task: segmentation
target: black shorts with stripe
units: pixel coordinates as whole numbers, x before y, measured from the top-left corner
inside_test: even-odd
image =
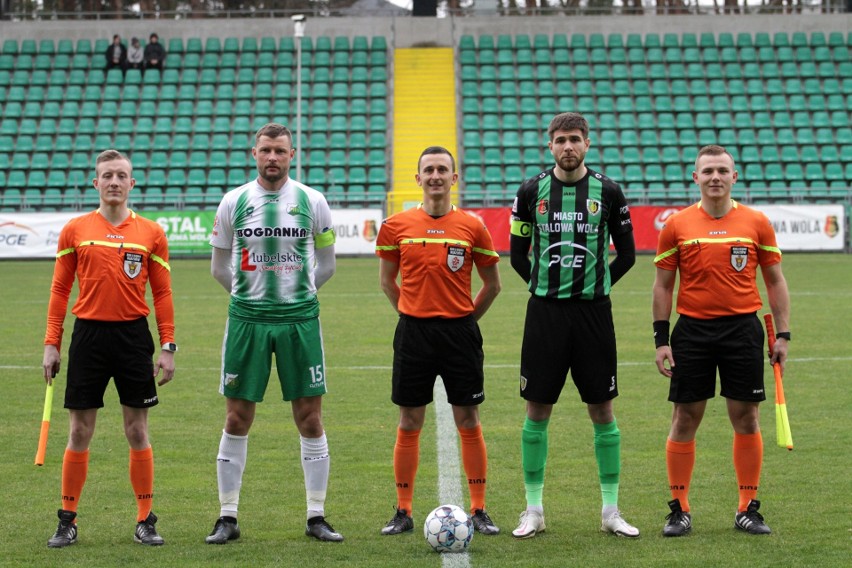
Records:
[[[545,404],[555,404],[558,400],[569,372],[583,402],[590,404],[600,404],[618,396],[617,379],[617,351],[611,304],[609,296],[594,300],[550,299],[532,295],[527,304],[521,360],[520,394],[525,400]]]
[[[703,320],[681,315],[676,323],[671,336],[671,347],[675,365],[670,383],[669,402],[688,403],[706,400],[715,397],[717,369],[721,386],[720,395],[733,400],[758,402],[766,399],[764,384],[764,334],[762,324],[755,313]]]
[[[438,318],[416,318],[400,314],[393,341],[394,353],[392,379],[392,401],[399,406],[410,407],[424,406],[432,402],[435,382],[438,375],[442,378],[449,403],[458,406],[473,406],[484,402],[483,341],[478,324],[472,316],[454,319]]]
[[[155,348],[146,317],[128,322],[111,322],[77,319],[74,326],[68,359],[67,384],[65,394],[65,408],[81,410],[104,407],[104,396],[109,380],[113,377],[121,405],[136,408],[154,407],[158,402],[155,380],[153,376],[153,356]]]

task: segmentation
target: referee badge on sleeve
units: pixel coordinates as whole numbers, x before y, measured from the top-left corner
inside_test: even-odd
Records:
[[[456,272],[463,267],[465,259],[465,249],[461,247],[448,246],[447,251],[447,264],[451,271]]]
[[[746,267],[748,256],[748,247],[740,246],[731,247],[731,265],[737,272],[741,272]]]
[[[124,262],[123,266],[124,272],[129,278],[134,279],[141,273],[142,261],[142,254],[126,252],[124,256]]]

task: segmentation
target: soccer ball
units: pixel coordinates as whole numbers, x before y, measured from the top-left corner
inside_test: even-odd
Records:
[[[462,509],[455,505],[448,504],[436,508],[426,517],[424,528],[424,535],[428,544],[437,552],[461,552],[467,549],[472,539],[474,531],[473,523],[469,515]]]

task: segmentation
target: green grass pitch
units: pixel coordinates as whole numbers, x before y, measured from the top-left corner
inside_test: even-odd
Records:
[[[4,496],[0,512],[0,566],[266,566],[435,567],[442,561],[424,542],[420,527],[426,513],[438,504],[434,411],[429,411],[415,496],[415,532],[401,537],[380,537],[379,530],[392,514],[395,498],[391,460],[398,410],[389,402],[391,345],[395,316],[378,286],[378,262],[371,258],[342,258],[336,274],[320,293],[330,390],[323,405],[332,458],[327,517],[346,538],[343,544],[319,543],[304,536],[304,497],[298,438],[289,411],[273,382],[252,429],[240,508],[241,540],[219,548],[202,542],[218,514],[215,461],[225,404],[216,388],[227,295],[210,276],[207,260],[175,260],[172,264],[179,351],[175,381],[160,390],[161,404],[149,414],[156,463],[155,509],[166,545],[152,550],[132,543],[135,509],[127,471],[127,451],[116,394],[111,386],[91,449],[90,471],[79,512],[80,540],[70,549],[47,550],[46,541],[56,526],[62,453],[68,433],[67,412],[63,409],[64,369],[59,378],[45,466],[33,466],[44,395],[40,364],[52,262],[0,262],[0,287],[4,297],[0,330],[0,373],[3,399],[0,432]],[[737,498],[731,455],[732,432],[720,398],[711,401],[698,436],[698,454],[691,496],[694,528],[689,538],[661,538],[668,496],[663,449],[670,419],[666,380],[656,373],[650,316],[651,256],[639,256],[636,266],[612,291],[620,361],[616,413],[622,433],[623,465],[620,504],[626,518],[643,530],[640,540],[622,540],[599,532],[599,495],[589,419],[572,386],[566,389],[552,419],[545,498],[548,532],[530,541],[514,541],[509,534],[525,504],[519,458],[523,404],[517,393],[520,338],[527,292],[505,258],[501,265],[504,290],[482,322],[486,356],[486,398],[481,413],[490,459],[488,509],[504,533],[495,537],[475,536],[467,559],[473,567],[655,566],[835,566],[847,563],[850,555],[850,459],[852,391],[847,386],[852,355],[847,337],[852,313],[852,256],[789,254],[783,265],[791,289],[793,338],[785,385],[796,450],[789,452],[776,446],[773,401],[762,406],[765,453],[761,490],[762,510],[774,532],[770,537],[750,537],[732,529]],[[767,388],[771,400],[775,389],[767,366]],[[68,318],[63,358],[71,338]]]

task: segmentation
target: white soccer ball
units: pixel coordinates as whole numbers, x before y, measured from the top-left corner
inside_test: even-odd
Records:
[[[455,505],[447,504],[436,508],[427,516],[424,525],[424,535],[428,544],[437,552],[461,552],[467,549],[473,537],[474,529],[472,519],[464,510]]]

